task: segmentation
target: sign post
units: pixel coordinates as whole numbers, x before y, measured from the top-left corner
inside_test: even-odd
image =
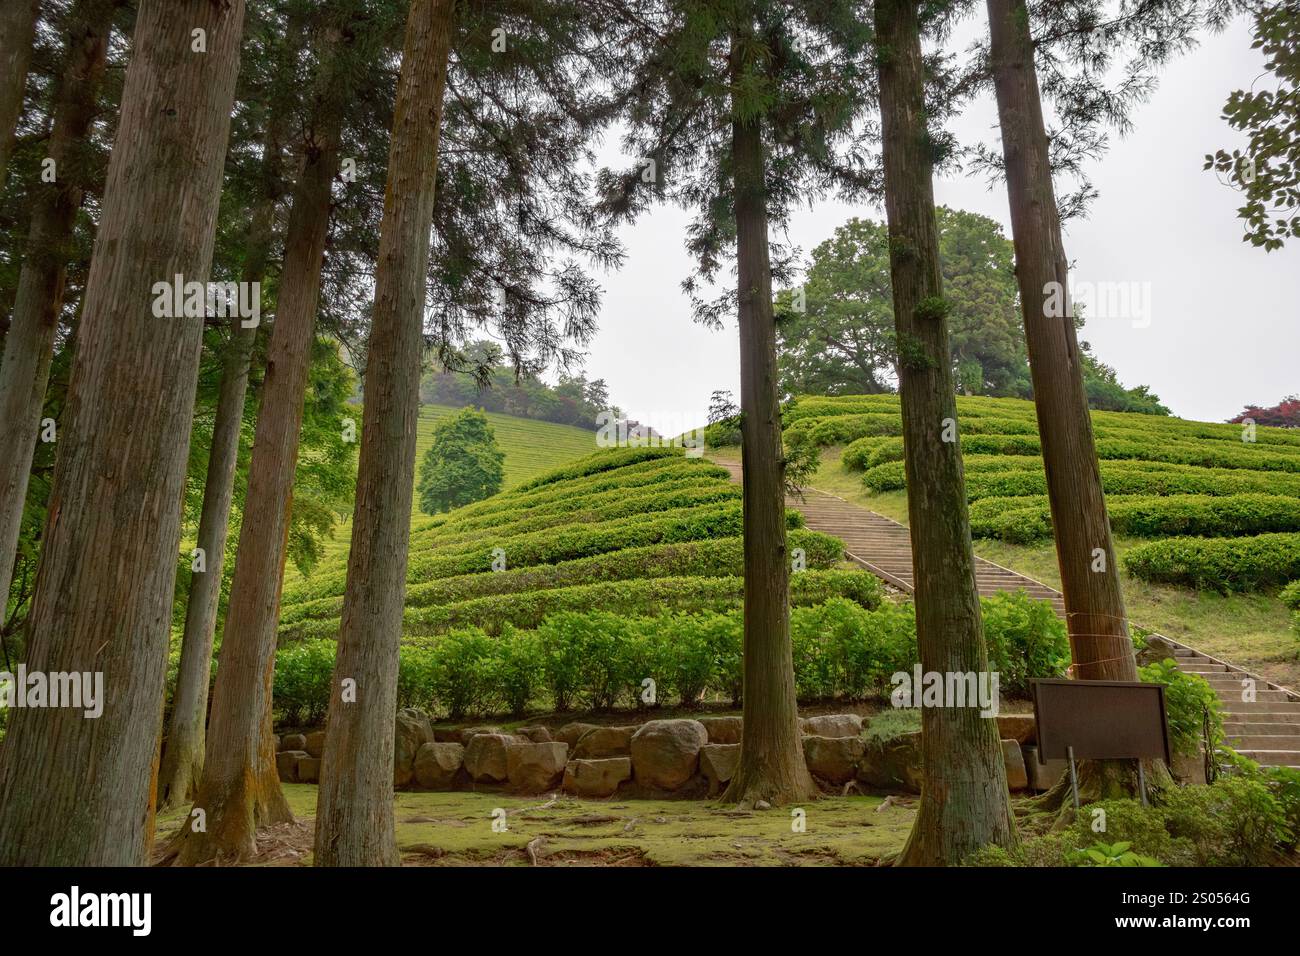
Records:
[[[1159,758],[1171,764],[1171,753],[1165,705],[1165,688],[1162,684],[1139,682],[1090,681],[1041,679],[1031,681],[1038,741],[1038,759],[1041,764],[1050,759],[1068,759],[1075,809],[1079,807],[1078,783],[1075,762],[1076,755],[1081,759],[1135,759],[1138,763],[1138,779],[1142,802],[1146,804],[1145,777],[1141,761],[1145,758]]]

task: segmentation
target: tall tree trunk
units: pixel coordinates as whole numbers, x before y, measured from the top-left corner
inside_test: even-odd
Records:
[[[339,68],[341,34],[333,28],[326,35],[311,125],[314,136],[303,144],[303,167],[293,194],[275,323],[271,334],[234,571],[214,690],[203,772],[194,806],[206,814],[206,831],[187,829],[181,831],[178,862],[191,865],[217,860],[241,860],[256,853],[256,827],[293,820],[277,776],[269,738],[270,690],[291,511],[291,502],[320,289],[322,263],[330,215],[332,184],[338,168],[341,125],[347,88]]]
[[[320,780],[315,841],[315,863],[324,866],[397,865],[393,810],[394,760],[394,715],[414,479],[426,281],[444,91],[454,17],[454,0],[411,0],[395,106],[364,387],[365,408],[346,587]]]
[[[0,625],[4,616],[16,555],[33,454],[37,438],[60,316],[75,221],[86,183],[93,174],[86,140],[96,112],[97,96],[104,72],[108,39],[118,0],[82,0],[69,12],[62,78],[56,95],[48,155],[54,162],[56,182],[37,184],[37,196],[0,370]]]
[[[812,798],[817,792],[804,758],[800,734],[789,625],[789,555],[786,542],[784,476],[774,316],[769,259],[765,160],[760,116],[744,116],[733,93],[732,142],[734,207],[736,220],[742,427],[744,582],[743,665],[743,726],[739,764],[722,800],[749,805],[763,799],[776,805]],[[737,83],[748,65],[743,60],[748,36],[739,32],[732,41],[732,82]]]
[[[902,410],[920,664],[925,673],[986,675],[988,664],[978,597],[959,442],[943,440],[947,423],[956,423],[956,407],[933,195],[931,145],[924,104],[924,77],[917,0],[877,0],[875,7],[887,216]],[[1009,845],[1015,841],[1005,769],[995,720],[980,716],[980,706],[953,706],[922,707],[922,792],[916,821],[898,861],[900,865],[955,865],[976,849],[989,844]]]
[[[137,865],[145,863],[152,837],[153,794],[186,463],[202,334],[201,319],[155,316],[153,284],[181,274],[186,281],[206,281],[211,261],[244,14],[244,0],[141,0],[119,122],[86,291],[40,566],[30,619],[30,671],[103,673],[103,714],[91,720],[72,707],[14,709],[0,765],[0,865]],[[192,30],[204,30],[207,53],[192,52]]]
[[[39,8],[39,0],[7,0],[0,8],[0,188],[4,186],[8,161],[12,151],[17,123],[22,109]]]
[[[194,800],[203,765],[212,650],[222,582],[228,525],[233,496],[251,356],[257,330],[235,318],[224,353],[198,532],[198,546],[205,550],[206,572],[193,574],[189,590],[178,674],[159,778],[158,808],[168,809]],[[283,116],[271,116],[265,138],[263,165],[264,190],[250,218],[241,279],[245,284],[262,282],[274,239],[275,209],[281,192]]]
[[[1040,438],[1076,679],[1136,681],[1136,665],[1104,500],[1075,326],[1071,315],[1049,315],[1048,300],[1067,301],[1068,266],[1063,245],[1025,0],[987,0],[991,34],[991,56],[1003,145],[1016,266]]]
[[[1028,13],[1024,0],[987,0],[991,39],[991,57],[1002,138],[1018,285],[1072,657],[1071,673],[1075,679],[1137,681],[1138,675],[1103,492],[1083,377],[1082,359],[1071,309],[1054,307],[1068,301],[1068,269],[1054,189]],[[1134,795],[1139,784],[1132,761],[1086,761],[1078,769],[1079,790],[1085,800]],[[1041,798],[1041,805],[1070,811],[1069,785],[1064,780]],[[1147,782],[1156,789],[1171,782],[1163,763],[1147,762]]]

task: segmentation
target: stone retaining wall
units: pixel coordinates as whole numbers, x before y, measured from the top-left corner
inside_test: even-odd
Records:
[[[740,716],[652,720],[637,725],[611,726],[572,722],[553,732],[540,724],[507,732],[491,725],[435,730],[428,716],[415,709],[404,709],[396,717],[394,786],[399,789],[433,790],[490,789],[534,794],[561,790],[582,797],[641,796],[709,797],[719,794],[734,773],[739,756]],[[920,735],[918,731],[883,740],[865,738],[863,718],[853,713],[801,718],[804,752],[810,772],[823,788],[840,793],[856,784],[863,790],[918,793],[920,782]],[[1033,715],[1002,715],[997,718],[1010,789],[1048,789],[1066,769],[1060,761],[1037,765]],[[292,734],[277,739],[277,766],[283,782],[318,782],[324,731],[304,735]]]

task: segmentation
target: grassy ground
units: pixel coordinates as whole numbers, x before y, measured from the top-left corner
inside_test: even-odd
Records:
[[[915,815],[911,799],[895,797],[881,810],[881,796],[825,797],[802,806],[804,832],[796,832],[791,808],[746,812],[696,801],[594,801],[566,797],[521,797],[489,792],[401,793],[395,795],[396,835],[404,866],[502,865],[691,866],[872,865],[901,851]],[[285,784],[284,789],[298,822],[259,832],[259,855],[253,865],[292,866],[310,864],[317,788],[313,785]],[[184,822],[185,809],[158,819],[158,848]]]
[[[487,411],[487,417],[505,457],[504,464],[505,477],[503,488],[508,489],[536,475],[597,451],[594,430],[526,419]],[[434,426],[440,418],[458,412],[458,408],[441,405],[422,405],[417,433],[417,475],[420,460],[432,443]],[[340,523],[331,539],[325,542],[319,567],[330,565],[345,556],[350,546],[351,526],[350,517]],[[285,569],[285,586],[302,577],[291,563]],[[413,500],[413,523],[418,523],[422,518],[417,501]]]
[[[1290,613],[1274,595],[1224,595],[1146,583],[1130,576],[1120,568],[1129,619],[1146,627],[1294,689],[1300,688],[1300,643],[1290,628]],[[860,473],[847,470],[840,460],[841,448],[825,449],[821,466],[811,485],[906,524],[908,520],[905,491],[874,493],[863,486]],[[975,551],[980,556],[1060,589],[1060,581],[1053,542],[1030,545],[1017,545],[986,539],[975,541]],[[1117,537],[1114,544],[1120,557],[1142,539]]]

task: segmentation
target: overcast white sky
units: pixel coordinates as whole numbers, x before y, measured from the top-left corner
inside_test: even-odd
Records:
[[[1295,245],[1267,254],[1241,241],[1237,195],[1201,168],[1205,153],[1238,144],[1219,114],[1229,90],[1251,86],[1262,71],[1263,57],[1252,48],[1245,20],[1223,34],[1204,38],[1199,48],[1165,69],[1154,96],[1135,113],[1135,130],[1125,139],[1112,136],[1112,147],[1089,172],[1100,193],[1087,219],[1070,222],[1065,241],[1076,281],[1150,283],[1151,313],[1147,328],[1125,320],[1091,319],[1081,334],[1127,385],[1147,383],[1179,417],[1221,421],[1253,402],[1270,404],[1300,390],[1300,249]],[[712,390],[739,390],[738,347],[735,323],[718,333],[693,324],[679,284],[692,267],[683,245],[689,212],[663,206],[621,232],[629,256],[621,271],[603,277],[605,294],[599,329],[586,362],[588,377],[607,379],[613,398],[629,415],[672,435],[703,419]],[[794,214],[788,239],[806,255],[839,225],[854,215],[882,219],[884,210],[827,201]],[[988,189],[983,177],[936,181],[936,202],[988,215],[1010,232],[1005,191]],[[998,148],[995,107],[990,96],[952,127],[964,143],[981,137]],[[619,143],[612,137],[600,158],[618,164]]]

